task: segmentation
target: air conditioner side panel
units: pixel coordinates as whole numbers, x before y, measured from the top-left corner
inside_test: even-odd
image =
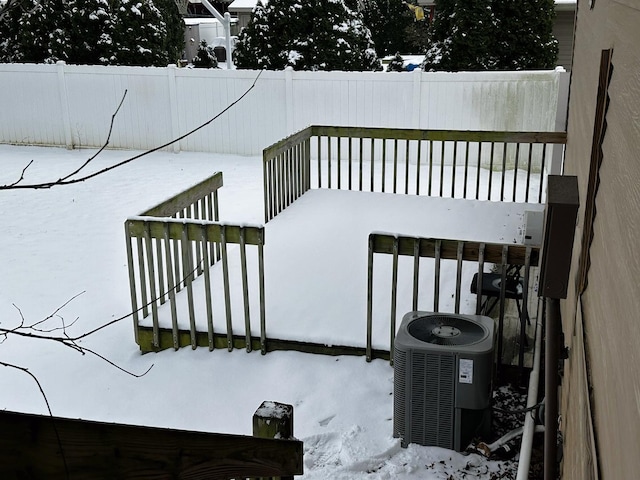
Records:
[[[454,448],[454,438],[457,427],[455,423],[455,390],[456,360],[454,355],[427,352],[410,349],[405,351],[396,347],[394,357],[394,436],[402,438],[402,445],[406,446],[410,443],[432,446],[437,446],[450,449]]]
[[[471,354],[464,352],[458,354],[458,372],[456,380],[457,385],[456,408],[475,409],[483,409],[489,407],[492,387],[493,367],[493,350],[490,351],[482,354]]]

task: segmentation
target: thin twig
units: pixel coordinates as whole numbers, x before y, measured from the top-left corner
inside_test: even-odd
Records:
[[[24,180],[24,176],[26,172],[27,169],[33,164],[34,160],[32,159],[23,169],[20,176],[16,181],[11,184],[8,185],[11,187],[15,186],[17,185]]]
[[[93,155],[86,160],[85,163],[75,170],[64,177],[60,178],[56,183],[64,182],[71,177],[74,176],[84,169],[86,166],[104,151],[109,144],[113,129],[115,119],[123,104],[127,94],[127,89],[125,89],[124,93],[117,108],[111,117],[110,125],[108,133],[106,140],[98,151]]]

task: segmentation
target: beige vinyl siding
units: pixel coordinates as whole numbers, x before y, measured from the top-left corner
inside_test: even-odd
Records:
[[[640,124],[637,114],[640,109],[640,52],[637,47],[640,41],[640,10],[626,2],[611,0],[597,0],[592,10],[586,2],[580,2],[578,11],[570,97],[565,175],[578,175],[581,201],[573,260],[572,277],[577,277],[590,161],[601,50],[613,48],[613,71],[609,87],[610,102],[606,117],[607,126],[602,145],[603,160],[600,169],[600,182],[595,201],[594,237],[590,249],[591,266],[588,275],[588,286],[581,299],[582,315],[578,315],[575,285],[570,285],[569,295],[562,308],[565,341],[571,350],[567,365],[571,374],[564,377],[562,387],[562,428],[565,440],[564,478],[577,478],[570,472],[583,472],[585,467],[578,452],[587,452],[593,449],[584,427],[591,422],[587,414],[591,411],[600,478],[620,479],[637,478],[640,465],[637,447],[640,443],[640,260],[636,252],[637,239],[640,235]],[[584,362],[578,355],[582,346],[581,327],[584,328]],[[590,383],[585,391],[584,378]]]

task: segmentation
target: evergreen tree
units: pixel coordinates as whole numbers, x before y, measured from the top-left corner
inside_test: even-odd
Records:
[[[185,24],[179,9],[178,5],[175,0],[154,0],[155,5],[159,9],[166,24],[166,36],[163,43],[163,49],[166,50],[168,57],[168,62],[176,64],[183,58],[185,50]]]
[[[404,72],[407,70],[404,66],[404,60],[400,54],[396,53],[392,60],[391,60],[387,66],[387,71],[390,72]]]
[[[112,34],[113,25],[110,5],[107,0],[70,0],[68,6],[70,13],[72,30],[71,31],[73,41],[68,52],[68,60],[77,64],[108,64],[113,42]]]
[[[495,25],[491,7],[491,0],[438,0],[434,20],[432,26],[430,46],[426,53],[423,69],[428,70],[458,71],[465,70],[485,70],[492,69],[495,62],[492,50],[492,36],[495,32]]]
[[[7,10],[0,19],[0,62],[11,62],[50,63],[60,60],[80,64],[105,64],[165,66],[169,63],[175,63],[181,56],[184,44],[183,23],[173,0],[155,0],[160,9],[150,0],[23,0],[20,7]]]
[[[209,45],[208,45],[206,40],[201,40],[198,50],[195,57],[192,62],[195,68],[216,68],[218,64],[213,48]]]
[[[361,15],[348,8],[342,0],[309,0],[301,3],[296,0],[270,0],[266,7],[259,2],[249,24],[240,34],[236,48],[236,64],[238,68],[246,68],[279,70],[291,65],[295,70],[338,70],[355,71],[380,70],[381,66],[374,49],[370,32],[365,26]]]
[[[493,0],[492,9],[496,22],[496,33],[493,48],[496,60],[495,68],[501,70],[546,69],[555,67],[557,58],[558,49],[557,42],[552,33],[555,10],[553,0],[520,0],[516,2],[512,0]]]
[[[553,20],[555,13],[553,0],[460,0],[438,0],[434,20],[430,33],[430,44],[427,50],[423,67],[426,70],[458,71],[463,70],[512,70],[553,68],[557,57],[557,43],[552,34]]]
[[[410,30],[415,21],[415,16],[403,1],[399,0],[348,0],[347,5],[353,10],[357,10],[362,14],[365,24],[370,30],[378,56],[382,56],[397,52],[410,53],[413,41],[410,35]]]
[[[12,9],[5,15],[0,23],[0,61],[11,62],[40,63],[54,63],[59,60],[67,60],[67,53],[72,42],[70,35],[70,16],[64,0],[52,0],[44,2],[37,0],[25,0],[20,7]]]
[[[113,34],[114,48],[111,59],[110,64],[146,66],[160,66],[169,64],[168,52],[164,49],[164,40],[167,34],[167,28],[161,13],[156,7],[152,0],[120,0],[114,3],[113,14],[113,21],[114,25]]]

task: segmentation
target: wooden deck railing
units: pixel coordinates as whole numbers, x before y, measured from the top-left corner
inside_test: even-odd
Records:
[[[524,325],[528,318],[529,287],[531,280],[531,267],[538,266],[539,256],[539,247],[510,244],[501,244],[415,237],[381,233],[373,233],[369,235],[368,264],[367,309],[367,360],[371,361],[373,319],[374,273],[374,262],[375,254],[392,255],[390,309],[389,319],[391,360],[393,360],[393,348],[396,330],[397,306],[397,293],[399,270],[399,258],[403,256],[413,258],[412,279],[412,304],[402,306],[402,312],[419,310],[419,300],[425,296],[419,292],[420,258],[434,258],[432,291],[433,295],[433,304],[426,307],[435,312],[442,312],[440,300],[446,295],[454,298],[454,313],[460,313],[461,294],[465,284],[476,292],[476,314],[480,314],[483,302],[483,277],[489,273],[484,270],[491,264],[495,265],[500,276],[498,301],[499,306],[497,349],[499,364],[502,358],[503,344],[503,329],[507,291],[507,271],[515,266],[522,288],[518,298],[521,302],[520,317],[520,344],[523,345],[525,332]],[[455,292],[441,292],[441,271],[442,263],[447,260],[456,262]],[[471,286],[472,279],[463,277],[463,263],[477,263],[476,285]],[[523,349],[520,349],[519,365],[523,365]]]
[[[111,479],[142,478],[148,479],[187,478],[195,480],[205,479],[288,478],[303,474],[303,443],[290,437],[266,438],[259,431],[250,436],[211,433],[87,421],[83,420],[0,411],[0,462],[3,479],[31,478],[36,479],[54,479],[107,478]],[[272,418],[270,423],[277,423],[280,419]]]
[[[560,146],[566,142],[566,134],[562,132],[503,132],[311,126],[263,150],[265,221],[269,221],[310,188],[333,188],[374,192],[384,192],[482,200],[542,203],[543,199],[545,170],[555,144]]]
[[[204,181],[141,214],[126,220],[125,225],[130,288],[136,342],[145,350],[156,350],[169,347],[160,333],[158,307],[168,300],[170,304],[171,326],[171,345],[176,349],[184,344],[178,322],[178,316],[189,318],[189,335],[192,348],[198,346],[193,280],[199,276],[204,276],[204,290],[209,349],[215,348],[213,309],[214,300],[223,302],[226,320],[226,346],[230,351],[234,347],[232,319],[230,272],[228,245],[238,244],[240,252],[240,272],[242,291],[246,345],[248,351],[252,349],[249,286],[247,266],[247,246],[256,246],[258,270],[256,282],[259,298],[260,343],[262,352],[266,352],[266,338],[263,248],[264,242],[264,227],[258,226],[219,224],[217,190],[223,185],[222,174],[218,172]],[[212,270],[219,261],[222,265],[223,299],[213,299]],[[141,314],[143,319],[152,315],[152,334],[151,345],[146,345],[139,336]],[[175,294],[183,288],[187,290],[187,304],[185,312],[179,312]]]

